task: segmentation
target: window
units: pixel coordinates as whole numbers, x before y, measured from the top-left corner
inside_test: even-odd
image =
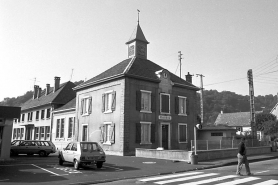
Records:
[[[17,131],[14,127],[13,132],[13,139],[16,139],[17,135]]]
[[[74,119],[75,121],[74,117],[70,117],[69,119],[68,126],[68,138],[72,138],[73,137],[74,123]]]
[[[40,138],[41,140],[45,140],[45,128],[44,127],[40,127]]]
[[[46,132],[46,140],[49,140],[50,138],[50,126],[46,126],[45,128]]]
[[[223,133],[221,132],[217,133],[211,133],[211,136],[223,136]]]
[[[103,94],[102,95],[102,112],[107,113],[109,113],[115,111],[116,103],[116,92],[114,91],[109,91]]]
[[[20,130],[21,132],[20,128],[17,128],[17,139],[20,139],[21,135],[21,133]]]
[[[41,110],[41,119],[44,119],[45,114],[45,110]]]
[[[24,139],[24,128],[21,128],[21,134],[20,139]]]
[[[83,125],[82,128],[82,141],[87,141],[88,139],[88,125]]]
[[[179,142],[182,143],[187,143],[187,124],[180,124],[182,123],[178,124],[178,133],[179,135],[178,134]]]
[[[170,96],[169,94],[161,93],[160,96],[160,111],[161,113],[165,113],[169,114],[170,112]]]
[[[73,151],[77,151],[77,143],[74,143],[71,149]]]
[[[151,122],[139,122],[141,123],[136,123],[136,143],[143,144],[150,144],[155,143],[155,124],[151,124]]]
[[[108,144],[110,145],[114,143],[115,143],[115,124],[110,122],[107,122],[103,124],[100,128],[101,132],[101,136],[100,141],[101,142],[104,144]]]
[[[50,107],[48,110],[47,108],[46,118],[49,119],[50,117],[50,109],[51,111]]]
[[[56,138],[63,138],[64,136],[64,118],[60,119],[57,119],[56,128]]]
[[[69,143],[65,149],[66,150],[70,150],[73,144],[74,143]]]
[[[32,118],[33,112],[29,112],[28,115],[28,121],[32,121]]]
[[[141,111],[151,111],[151,92],[145,91],[141,91]]]
[[[39,127],[35,127],[35,140],[38,140],[39,138]]]
[[[39,120],[39,111],[36,111],[36,120]]]
[[[89,115],[91,113],[92,105],[92,97],[86,97],[88,98],[83,98],[81,101],[81,115]]]
[[[23,121],[24,123],[25,114],[21,114],[22,123]]]
[[[182,96],[179,96],[175,98],[175,113],[181,115],[185,115],[185,116],[189,114],[188,103],[189,103],[187,98]]]

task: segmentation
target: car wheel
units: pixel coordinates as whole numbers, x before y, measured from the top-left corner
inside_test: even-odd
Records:
[[[74,160],[74,167],[77,171],[79,169],[80,165],[78,161],[76,160]]]
[[[46,152],[44,151],[39,151],[39,156],[41,157],[46,156]]]
[[[59,165],[63,165],[63,161],[64,162],[60,157],[59,159]]]
[[[97,168],[102,168],[103,164],[103,162],[97,162],[96,164]]]

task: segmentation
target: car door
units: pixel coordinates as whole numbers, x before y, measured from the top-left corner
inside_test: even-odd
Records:
[[[77,143],[73,143],[73,144],[70,151],[68,151],[68,158],[70,162],[73,162],[74,161],[74,157],[77,151]]]
[[[70,162],[73,162],[71,161],[70,160],[69,156],[70,154],[70,150],[72,147],[73,143],[69,143],[67,146],[62,152],[64,160]]]

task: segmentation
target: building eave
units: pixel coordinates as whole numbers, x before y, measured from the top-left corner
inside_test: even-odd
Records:
[[[187,85],[173,82],[174,86],[184,87],[187,88],[197,91],[202,90],[200,88]]]

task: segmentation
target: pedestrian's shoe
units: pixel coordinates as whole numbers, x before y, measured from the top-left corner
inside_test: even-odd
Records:
[[[253,176],[255,174],[251,173],[248,173],[247,176]]]
[[[242,176],[243,175],[239,173],[235,174],[238,176]]]

